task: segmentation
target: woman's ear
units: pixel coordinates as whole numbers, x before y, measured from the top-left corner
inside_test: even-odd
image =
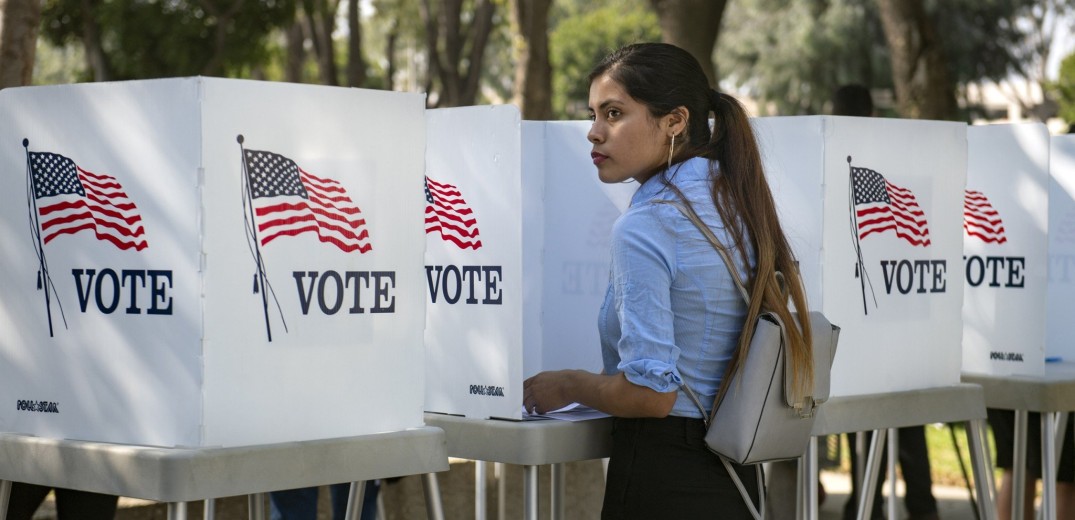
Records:
[[[685,132],[688,126],[689,118],[689,113],[685,106],[681,106],[674,109],[663,117],[664,126],[670,138],[672,135],[681,136]]]

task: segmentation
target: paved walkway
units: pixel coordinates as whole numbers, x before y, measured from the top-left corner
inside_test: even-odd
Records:
[[[938,502],[939,517],[943,520],[977,520],[970,501],[968,491],[964,488],[935,485],[933,489],[934,495]],[[826,471],[821,473],[821,481],[825,487],[828,497],[821,508],[821,520],[842,520],[842,508],[846,502],[850,489],[850,481],[847,474]],[[906,513],[900,501],[898,520],[906,519]],[[897,493],[902,497],[903,490],[900,482]]]

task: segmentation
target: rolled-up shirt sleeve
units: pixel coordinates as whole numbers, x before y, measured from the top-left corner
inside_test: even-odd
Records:
[[[662,393],[676,391],[682,383],[676,364],[681,352],[675,343],[674,320],[671,298],[671,285],[676,273],[676,237],[668,228],[669,222],[665,212],[673,207],[661,204],[648,204],[630,210],[617,222],[611,249],[615,311],[619,319],[621,334],[617,347],[620,359],[618,368],[630,382]]]

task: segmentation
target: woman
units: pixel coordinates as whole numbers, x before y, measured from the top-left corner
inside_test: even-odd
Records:
[[[761,307],[779,311],[786,323],[794,323],[773,273],[783,271],[794,307],[806,310],[805,298],[793,255],[780,227],[751,127],[740,104],[729,96],[712,90],[698,62],[688,53],[672,45],[647,43],[627,46],[606,57],[590,74],[591,154],[602,182],[639,182],[630,207],[617,221],[612,232],[610,285],[599,319],[604,366],[602,375],[572,370],[540,373],[524,382],[524,407],[541,413],[576,401],[614,416],[613,443],[603,507],[603,518],[749,518],[750,513],[719,459],[705,448],[702,414],[680,389],[687,384],[708,407],[723,382],[741,360],[738,354],[750,338],[741,334],[745,322],[753,323]],[[748,309],[720,257],[695,226],[676,207],[661,200],[690,204],[727,248],[753,297]],[[790,327],[789,341],[798,392],[811,383],[809,332]],[[757,504],[755,468],[737,467],[741,479]]]

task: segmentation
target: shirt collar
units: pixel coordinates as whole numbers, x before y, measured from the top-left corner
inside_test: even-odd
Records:
[[[639,187],[633,196],[631,202],[632,206],[655,199],[659,195],[668,189],[666,181],[681,188],[688,183],[700,181],[708,181],[709,175],[709,159],[702,157],[694,157],[673,166],[668,170],[663,170],[654,175]]]

